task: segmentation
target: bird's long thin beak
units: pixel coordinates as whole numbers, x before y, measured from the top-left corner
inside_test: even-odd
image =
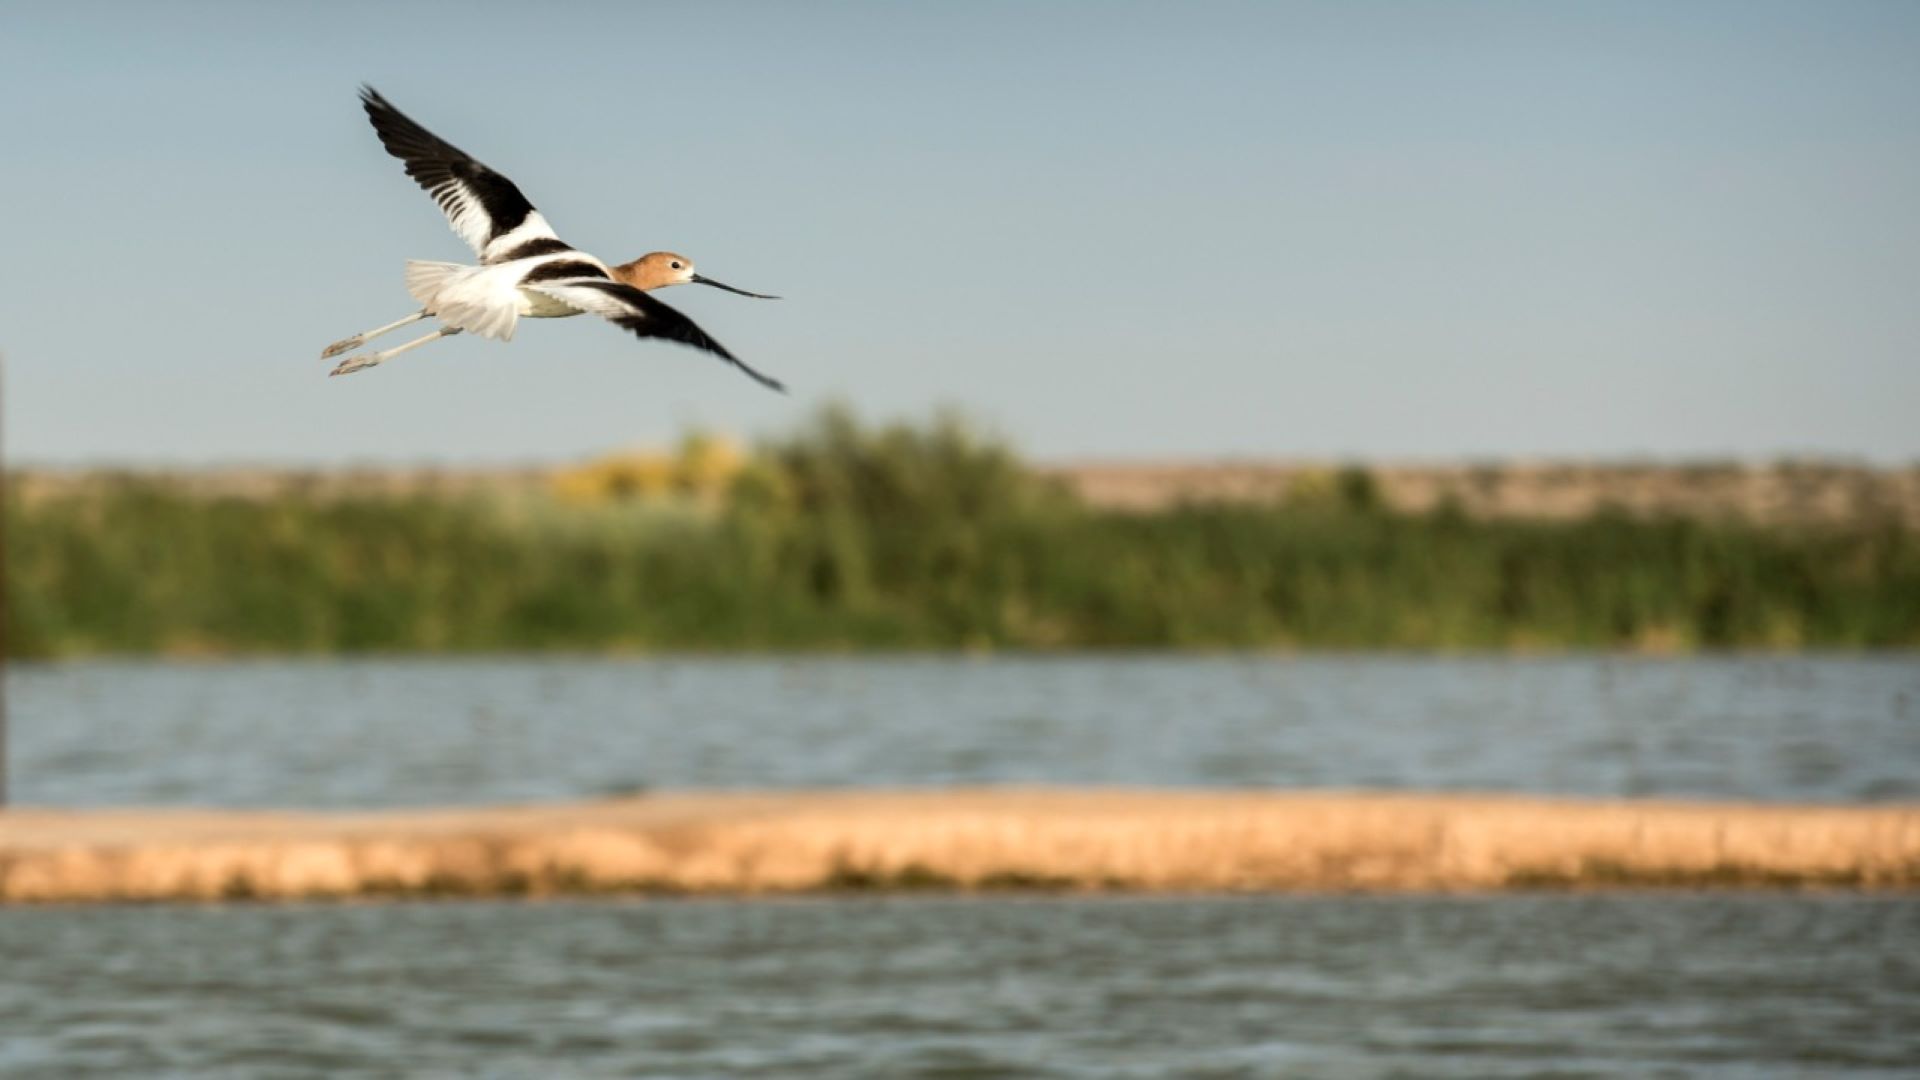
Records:
[[[703,284],[748,297],[766,299],[779,299],[781,297],[749,292],[731,286],[695,273],[690,280],[694,283]]]

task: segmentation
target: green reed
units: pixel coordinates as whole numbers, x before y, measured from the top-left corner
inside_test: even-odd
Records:
[[[1141,514],[1086,507],[956,419],[874,428],[829,411],[797,434],[762,445],[720,500],[614,499],[582,505],[538,492],[481,496],[203,498],[139,479],[103,482],[81,494],[10,503],[9,647],[16,656],[115,653],[747,649],[1227,647],[1470,649],[1545,648],[1920,647],[1920,538],[1895,526],[1789,529],[1606,513],[1575,522],[1479,521],[1451,509],[1416,516],[1382,509],[1365,472],[1348,471],[1319,495],[1279,504],[1194,505]]]

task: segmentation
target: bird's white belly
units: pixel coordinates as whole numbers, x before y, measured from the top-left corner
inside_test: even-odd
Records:
[[[520,299],[519,304],[519,316],[534,318],[560,318],[581,314],[580,310],[555,299],[547,294],[523,288],[518,290]]]

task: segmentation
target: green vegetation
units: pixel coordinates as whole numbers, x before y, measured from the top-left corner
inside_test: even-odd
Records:
[[[731,465],[673,472],[660,493],[634,483],[577,483],[566,491],[471,496],[206,498],[135,479],[9,505],[9,645],[14,654],[531,650],[1183,647],[1484,648],[1913,647],[1920,644],[1920,537],[1895,527],[1783,530],[1683,519],[1639,520],[1611,513],[1572,523],[1470,520],[1454,509],[1412,516],[1383,509],[1369,476],[1355,469],[1283,505],[1196,505],[1140,515],[1087,508],[1027,469],[1005,448],[952,419],[875,429],[835,412]]]

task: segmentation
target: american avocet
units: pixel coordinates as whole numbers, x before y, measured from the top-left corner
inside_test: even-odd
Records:
[[[670,252],[656,252],[614,267],[561,241],[544,218],[511,181],[423,128],[369,87],[361,87],[362,103],[383,145],[443,210],[454,230],[482,260],[479,266],[414,260],[406,264],[406,287],[423,308],[405,318],[329,345],[322,355],[323,360],[360,347],[372,338],[423,319],[437,318],[442,328],[400,346],[344,359],[330,374],[338,376],[367,368],[441,338],[465,332],[510,341],[520,317],[557,318],[586,313],[598,315],[643,338],[656,337],[691,345],[721,357],[767,387],[784,391],[784,385],[745,364],[681,313],[646,294],[650,290],[687,283],[704,284],[749,297],[776,299],[729,286],[696,273],[692,259]]]

